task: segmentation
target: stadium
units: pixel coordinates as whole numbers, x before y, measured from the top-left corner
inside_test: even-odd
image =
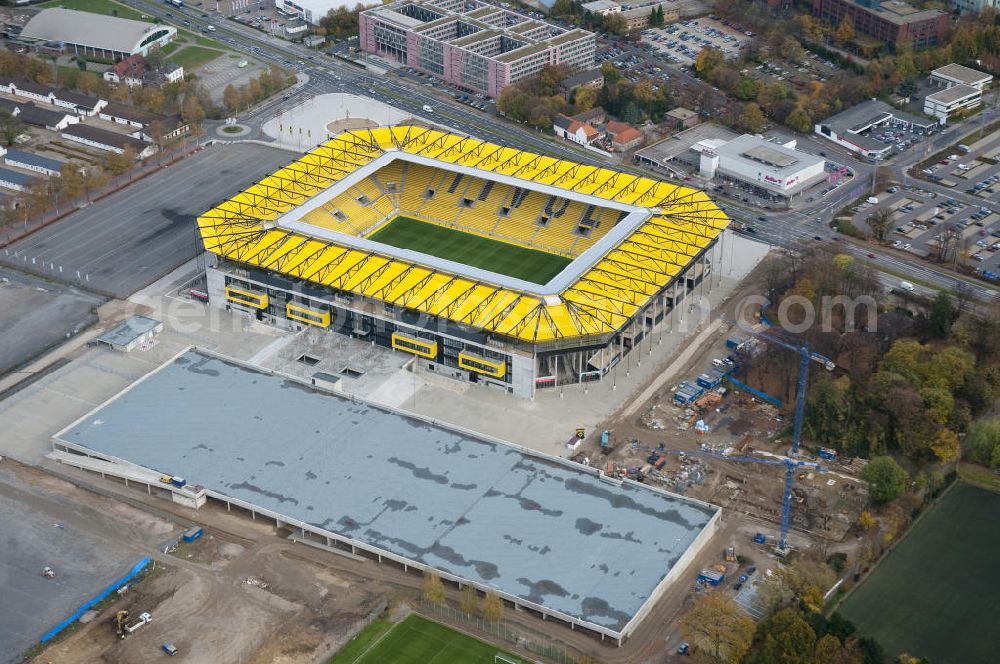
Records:
[[[345,132],[199,217],[198,224],[205,249],[217,258],[207,271],[207,291],[212,304],[248,313],[267,323],[297,328],[320,326],[412,354],[425,369],[447,376],[496,386],[523,397],[533,397],[537,389],[603,378],[680,301],[711,274],[711,254],[729,219],[702,191],[612,170],[555,159],[436,129],[414,126],[396,126]]]

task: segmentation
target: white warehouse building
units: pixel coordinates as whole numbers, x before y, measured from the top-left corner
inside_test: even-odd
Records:
[[[938,118],[942,121],[947,121],[953,113],[965,109],[976,109],[982,104],[982,91],[972,86],[964,84],[958,84],[925,96],[923,109],[924,113]]]
[[[794,139],[784,142],[769,140],[757,135],[745,134],[729,141],[709,139],[700,142],[693,147],[700,153],[700,174],[705,177],[749,185],[781,199],[789,200],[811,186],[826,178],[825,159],[796,150],[796,143]]]

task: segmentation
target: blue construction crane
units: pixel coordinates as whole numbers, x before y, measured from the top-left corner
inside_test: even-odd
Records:
[[[800,444],[807,387],[809,363],[813,361],[820,364],[830,372],[837,367],[829,358],[811,351],[807,343],[798,345],[772,335],[766,332],[741,328],[748,333],[775,344],[798,353],[801,359],[796,391],[796,402],[794,414],[792,447],[788,455],[794,458],[798,456]]]
[[[774,465],[785,466],[786,470],[781,519],[778,551],[783,554],[787,549],[787,538],[790,525],[792,491],[795,469],[800,468],[809,468],[819,472],[824,472],[824,468],[819,464],[815,462],[786,458],[776,458],[728,455],[702,450],[691,451],[659,449],[651,450],[663,454],[682,456],[701,456],[742,463],[747,462]]]

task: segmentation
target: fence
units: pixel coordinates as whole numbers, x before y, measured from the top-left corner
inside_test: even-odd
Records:
[[[541,636],[534,635],[530,638],[522,634],[508,621],[502,620],[494,623],[483,618],[446,605],[438,605],[421,599],[420,606],[429,613],[435,613],[450,622],[465,624],[510,644],[513,652],[523,651],[543,657],[550,661],[560,664],[577,664],[577,659],[566,645],[554,640],[543,641]]]

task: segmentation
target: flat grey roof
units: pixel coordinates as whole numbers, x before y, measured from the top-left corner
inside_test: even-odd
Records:
[[[682,155],[698,143],[708,139],[717,139],[730,142],[739,136],[736,132],[717,124],[706,122],[673,135],[659,142],[637,151],[636,155],[662,164],[678,156]]]
[[[982,94],[978,88],[964,84],[958,84],[930,94],[925,98],[943,104],[950,104],[968,97]]]
[[[821,122],[840,134],[848,132],[855,133],[863,131],[873,125],[887,120],[894,114],[894,109],[886,103],[876,100],[867,100],[847,109]]]
[[[4,168],[0,168],[0,181],[20,186],[30,186],[36,182],[40,182],[41,180],[30,175]]]
[[[989,83],[993,77],[991,74],[986,73],[955,63],[951,63],[933,70],[930,74],[931,76],[971,85]]]
[[[621,630],[637,613],[720,509],[640,485],[600,479],[592,469],[437,426],[426,421],[311,388],[289,378],[267,374],[194,351],[188,350],[59,434],[56,439],[163,473],[178,475],[207,489],[439,570],[612,631]]]
[[[715,149],[720,156],[741,161],[749,167],[768,172],[778,177],[785,178],[824,161],[824,158],[789,148],[753,135],[745,134]]]
[[[96,340],[100,342],[115,346],[125,346],[141,336],[156,328],[162,324],[160,321],[140,315],[134,315],[114,328],[100,335]]]

